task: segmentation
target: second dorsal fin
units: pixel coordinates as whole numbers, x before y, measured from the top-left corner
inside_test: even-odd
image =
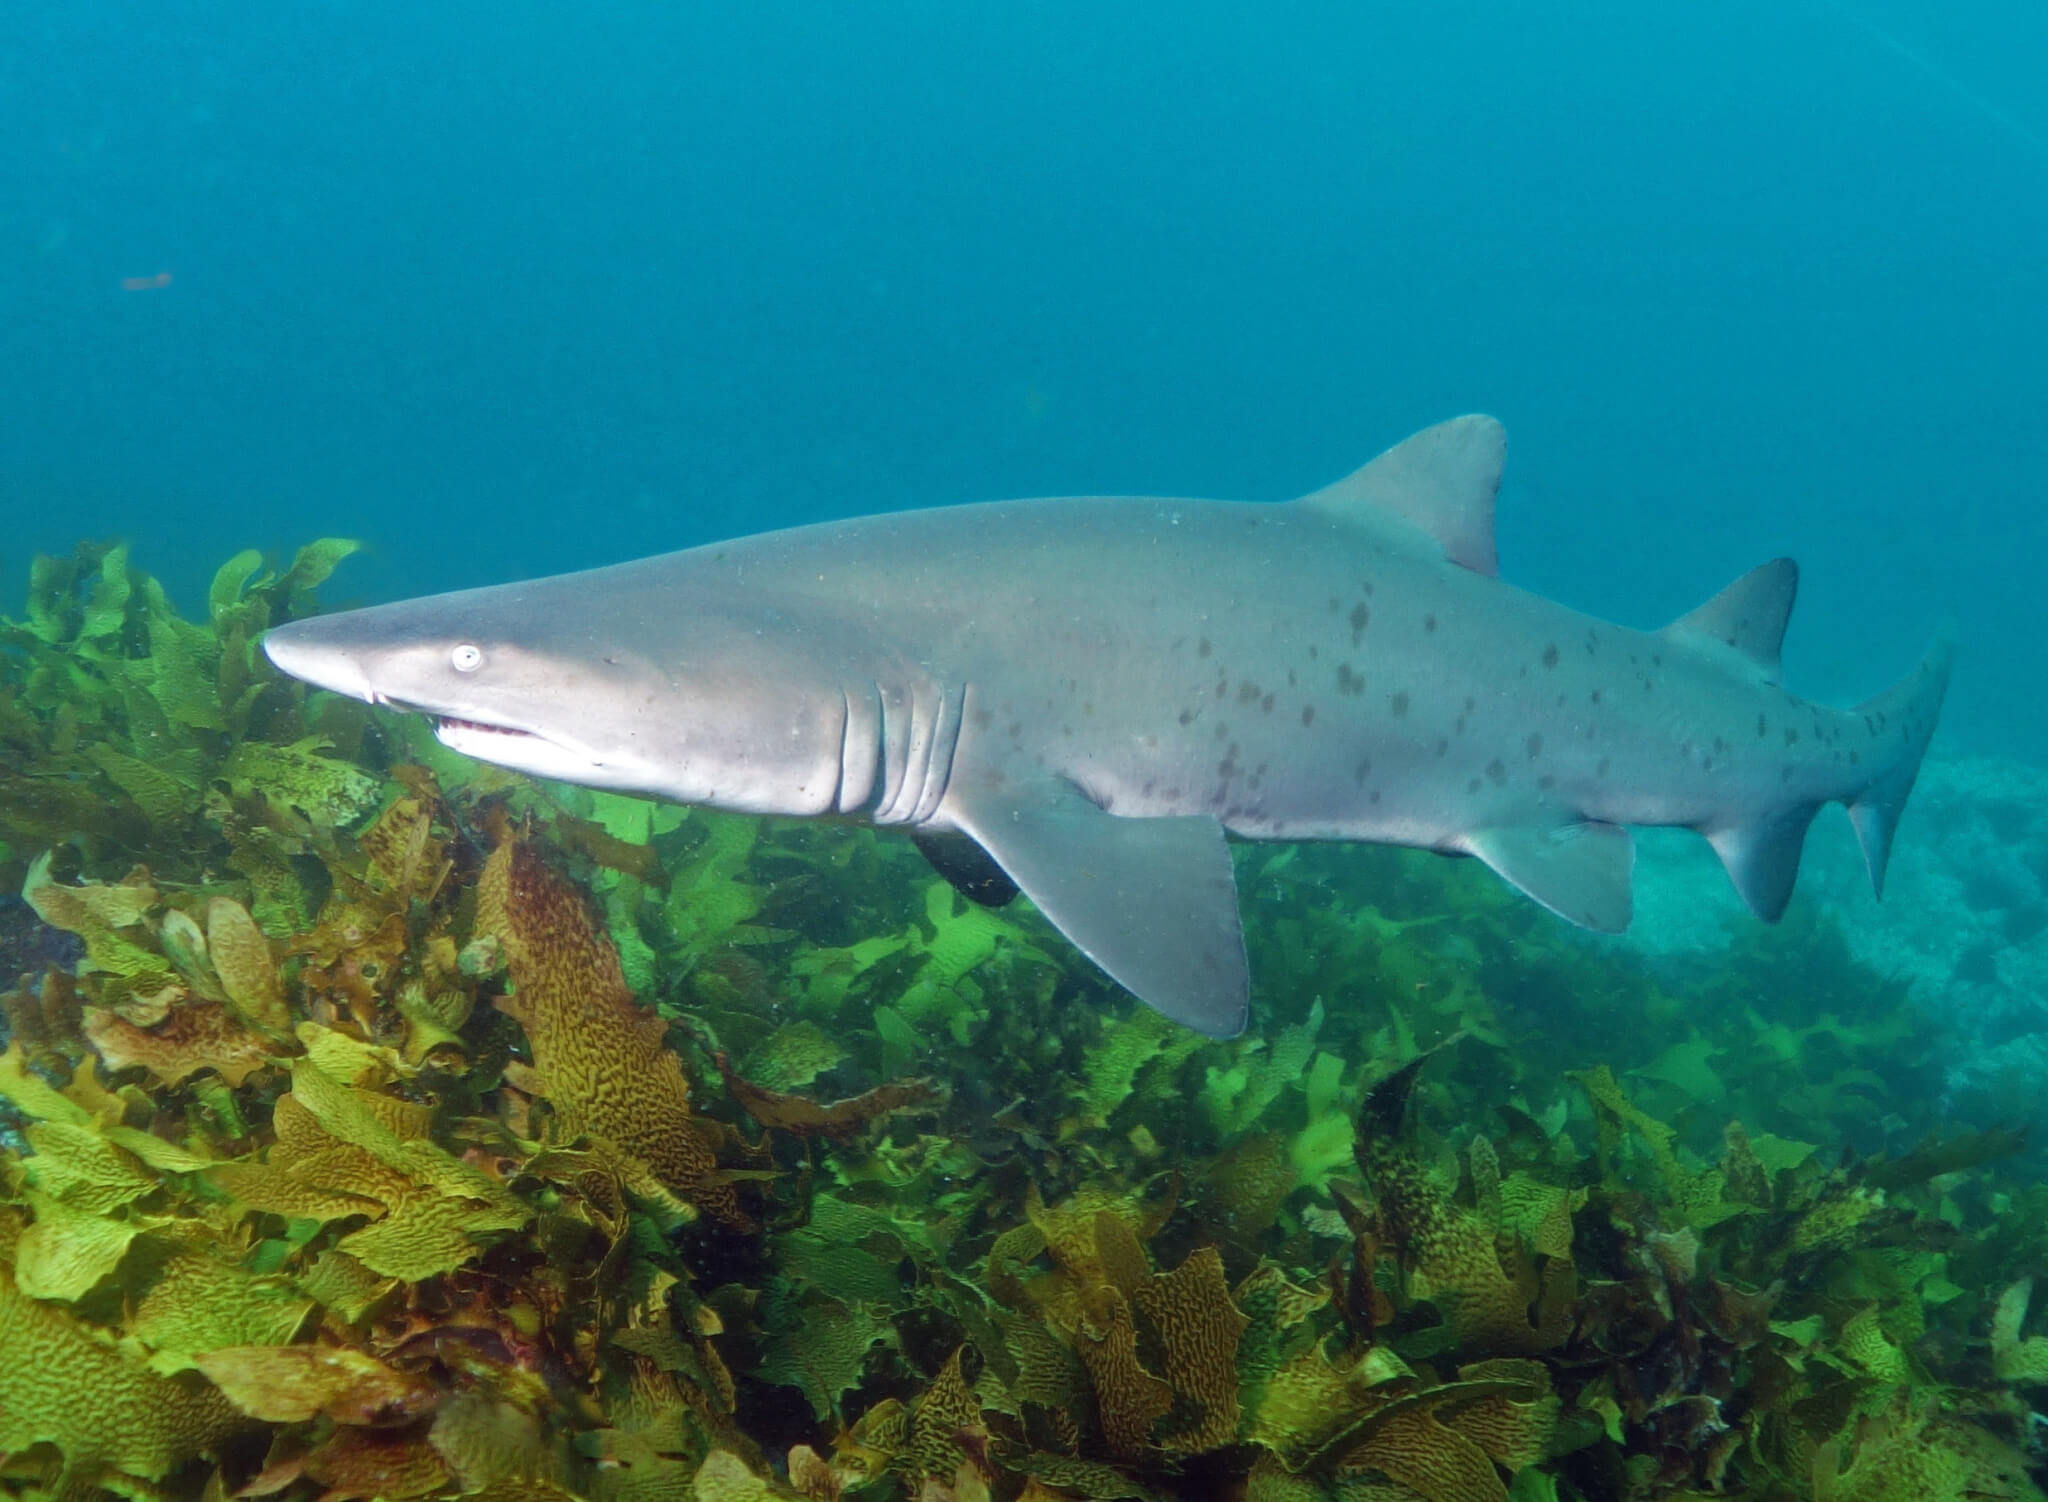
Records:
[[[1798,567],[1791,558],[1777,558],[1745,573],[1702,605],[1666,626],[1664,635],[1715,651],[1731,651],[1763,682],[1775,684],[1780,680],[1782,641],[1797,592]]]
[[[1481,574],[1494,575],[1498,570],[1494,528],[1494,506],[1505,456],[1505,434],[1500,422],[1489,416],[1467,415],[1427,428],[1389,449],[1342,480],[1302,498],[1298,504],[1347,518],[1392,519],[1433,539],[1451,561]]]

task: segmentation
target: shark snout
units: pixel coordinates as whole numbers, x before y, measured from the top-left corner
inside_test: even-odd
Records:
[[[280,671],[316,686],[371,703],[378,702],[360,659],[346,649],[321,639],[317,621],[308,620],[275,628],[265,634],[262,644],[266,655]]]

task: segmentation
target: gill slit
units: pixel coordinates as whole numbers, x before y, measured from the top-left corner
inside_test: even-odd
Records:
[[[878,784],[870,805],[870,817],[878,824],[921,823],[933,816],[946,790],[963,715],[965,688],[955,690],[926,680],[893,695],[878,682],[875,686],[879,706]]]
[[[853,716],[850,697],[842,686],[841,694],[842,700],[841,740],[837,765],[837,774],[834,788],[827,806],[828,810],[837,810],[843,807],[842,801],[847,785],[847,760],[850,750],[852,720]]]

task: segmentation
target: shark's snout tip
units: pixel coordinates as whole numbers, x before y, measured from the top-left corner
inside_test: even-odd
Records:
[[[315,686],[369,702],[375,702],[368,679],[361,665],[349,654],[329,646],[321,646],[306,629],[310,622],[294,622],[269,630],[262,639],[262,649],[273,665],[281,672]]]

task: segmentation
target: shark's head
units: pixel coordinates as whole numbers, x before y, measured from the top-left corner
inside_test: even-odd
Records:
[[[267,633],[263,648],[278,669],[314,685],[375,704],[427,715],[442,743],[466,755],[541,777],[745,811],[813,814],[830,805],[839,777],[845,699],[785,639],[764,633],[741,612],[648,597],[626,568],[453,593],[292,622]]]

